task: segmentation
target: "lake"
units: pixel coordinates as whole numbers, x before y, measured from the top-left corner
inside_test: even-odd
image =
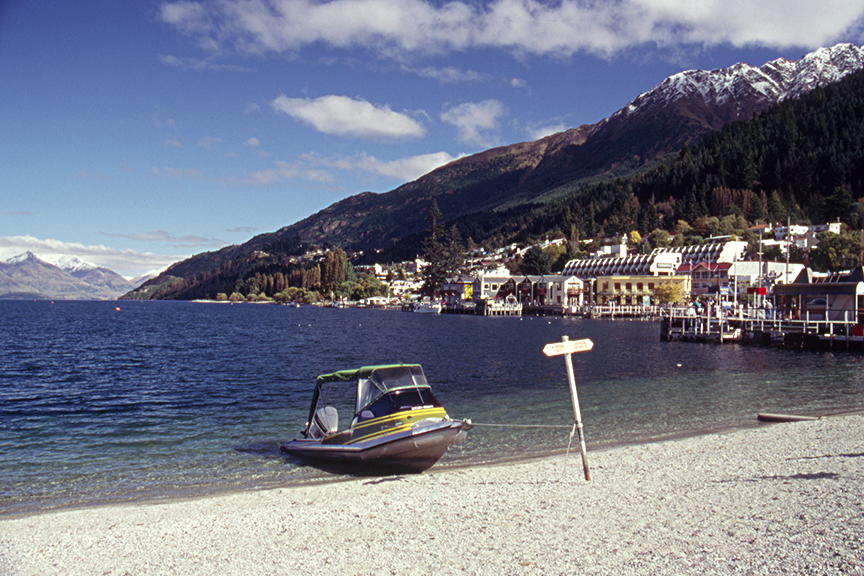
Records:
[[[478,422],[464,443],[453,447],[433,469],[489,463],[565,451],[573,419],[563,357],[545,357],[542,348],[564,336],[593,339],[594,350],[573,356],[588,452],[607,446],[754,426],[757,412],[822,414],[864,409],[864,359],[862,355],[659,341],[659,323],[566,318],[427,315],[381,310],[169,302],[0,301],[0,514],[271,487],[331,479],[335,476],[279,452],[278,443],[297,436],[307,417],[313,382],[318,374],[374,364],[403,362],[422,364],[435,393],[452,417]]]

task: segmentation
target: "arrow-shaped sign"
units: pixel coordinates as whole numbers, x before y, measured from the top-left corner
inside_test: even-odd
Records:
[[[578,352],[588,351],[593,348],[593,341],[589,339],[571,341],[567,335],[563,335],[561,342],[547,344],[542,351],[548,356],[566,355],[565,360],[573,407],[575,423],[574,430],[578,430],[585,479],[590,482],[591,478],[586,452],[586,448],[579,404],[571,354]]]
[[[592,349],[594,344],[592,340],[588,339],[580,339],[582,340],[569,341],[565,341],[547,344],[543,349],[544,354],[548,356],[555,356],[564,354],[588,351]]]

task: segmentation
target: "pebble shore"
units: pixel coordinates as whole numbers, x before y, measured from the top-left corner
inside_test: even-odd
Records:
[[[37,514],[0,521],[0,574],[13,576],[50,575],[119,575],[444,574],[864,574],[864,415],[855,414],[802,422],[762,425],[751,429],[588,452],[592,481],[585,481],[578,448],[570,454],[493,466],[449,469],[435,467],[420,475],[391,476],[207,497],[194,500],[103,507]]]

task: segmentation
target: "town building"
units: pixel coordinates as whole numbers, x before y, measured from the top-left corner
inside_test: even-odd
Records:
[[[499,296],[499,292],[503,286],[513,275],[506,268],[502,267],[494,270],[477,274],[473,283],[473,295],[475,300],[493,300]]]
[[[673,276],[681,262],[681,255],[676,252],[660,252],[656,250],[648,255],[633,255],[622,257],[610,257],[604,258],[571,260],[565,265],[562,275],[569,276],[575,276],[583,280],[597,278],[603,276],[628,275],[651,276]]]
[[[741,299],[746,293],[764,295],[777,285],[790,283],[805,266],[800,264],[777,262],[738,261],[731,263],[726,262],[716,263],[699,262],[698,264],[683,263],[678,269],[678,274],[690,277],[692,282],[691,293],[693,297],[719,295],[728,300]]]
[[[584,302],[583,294],[584,288],[582,280],[574,276],[556,275],[544,275],[540,281],[540,289],[545,292],[545,305],[562,306],[566,308],[576,306],[581,306]]]
[[[467,302],[474,302],[474,293],[475,277],[464,275],[459,276],[453,277],[445,279],[441,287],[441,298],[447,306],[462,305]]]
[[[803,269],[793,283],[774,286],[775,308],[781,314],[792,319],[856,322],[859,333],[864,322],[864,268],[858,267],[849,272],[841,274],[833,274],[823,278],[815,278],[810,269]]]
[[[600,305],[658,305],[655,289],[661,284],[668,282],[681,285],[682,289],[682,294],[685,298],[691,293],[691,280],[689,276],[675,275],[649,276],[631,275],[612,275],[595,278],[595,302]]]

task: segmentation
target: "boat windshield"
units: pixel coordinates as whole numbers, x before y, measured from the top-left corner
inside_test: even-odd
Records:
[[[380,396],[390,391],[396,390],[423,387],[430,388],[421,366],[417,365],[407,365],[403,366],[390,366],[376,369],[366,378],[358,378],[356,413],[360,412]]]

